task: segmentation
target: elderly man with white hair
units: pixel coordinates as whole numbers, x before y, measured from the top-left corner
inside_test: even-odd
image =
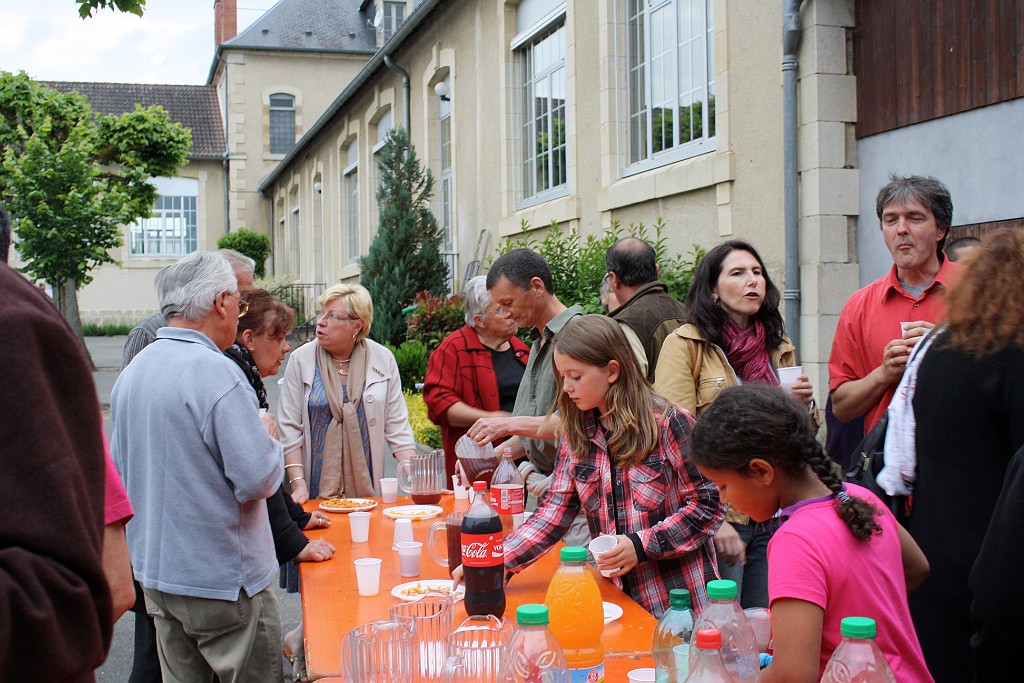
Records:
[[[486,287],[486,276],[477,276],[468,282],[464,291],[465,326],[449,335],[431,354],[424,383],[423,395],[430,419],[441,428],[448,476],[453,475],[456,460],[454,444],[478,418],[511,415],[528,357],[528,347],[516,336],[517,328],[515,322],[497,313],[497,305],[493,303]]]
[[[265,500],[277,490],[284,471],[281,445],[269,436],[261,423],[256,396],[235,364],[221,353],[234,342],[239,318],[245,314],[232,266],[220,254],[196,252],[161,270],[157,277],[161,311],[169,322],[120,374],[110,399],[113,424],[111,451],[137,513],[126,532],[135,578],[142,584],[149,613],[155,617],[160,663],[164,681],[238,681],[271,680],[280,677],[280,625],[277,603],[271,584],[278,568]]]

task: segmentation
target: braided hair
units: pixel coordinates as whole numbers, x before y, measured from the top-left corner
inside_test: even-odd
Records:
[[[692,457],[697,465],[716,469],[733,470],[744,475],[752,458],[761,458],[778,470],[794,477],[804,476],[807,466],[836,497],[833,506],[839,516],[857,539],[865,542],[882,529],[875,519],[881,513],[874,505],[863,499],[847,495],[833,463],[816,439],[814,426],[808,413],[792,398],[775,386],[749,384],[724,389],[697,422],[692,435]]]

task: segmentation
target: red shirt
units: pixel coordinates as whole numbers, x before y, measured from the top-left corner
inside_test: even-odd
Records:
[[[457,402],[461,401],[472,407],[488,411],[500,411],[500,397],[490,349],[483,345],[474,329],[468,326],[464,326],[445,338],[437,348],[431,353],[424,382],[423,397],[431,421],[440,426],[448,476],[454,473],[455,456],[454,444],[469,428],[449,426],[446,416],[448,409]],[[514,335],[510,340],[515,357],[525,368],[529,350],[523,341]]]
[[[945,319],[945,294],[958,278],[964,267],[945,258],[935,279],[917,301],[899,284],[894,264],[888,274],[854,293],[843,307],[833,342],[829,361],[830,391],[849,381],[862,379],[882,363],[885,347],[890,341],[902,337],[899,323],[922,320],[935,323]],[[865,414],[864,425],[865,434],[874,426],[888,407],[897,385],[893,384],[887,390],[880,401]]]

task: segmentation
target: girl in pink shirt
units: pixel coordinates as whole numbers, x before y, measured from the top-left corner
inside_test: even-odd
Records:
[[[718,486],[722,501],[761,522],[777,516],[783,522],[768,546],[768,580],[774,651],[774,662],[760,673],[759,682],[812,683],[820,679],[826,663],[841,639],[839,623],[844,616],[872,617],[878,625],[877,641],[899,683],[932,683],[908,610],[907,593],[921,584],[928,574],[928,562],[918,546],[880,501],[868,489],[843,483],[815,437],[815,429],[805,409],[776,387],[749,384],[726,389],[696,424],[693,435],[693,458],[701,472]]]

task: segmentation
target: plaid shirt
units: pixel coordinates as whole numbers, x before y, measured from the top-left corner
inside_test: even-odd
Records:
[[[633,534],[638,537],[647,557],[623,578],[611,577],[612,582],[657,617],[669,607],[669,589],[688,588],[696,612],[706,603],[706,582],[718,576],[712,538],[725,518],[716,487],[702,476],[687,458],[693,419],[687,412],[657,396],[652,399],[659,434],[658,445],[641,464],[614,471],[620,496],[617,505],[613,493],[613,474],[604,431],[591,412],[585,416],[585,429],[596,449],[591,460],[577,460],[566,439],[561,440],[552,482],[538,509],[521,527],[506,538],[504,546],[506,568],[517,572],[534,561],[561,539],[582,507],[592,534]]]

